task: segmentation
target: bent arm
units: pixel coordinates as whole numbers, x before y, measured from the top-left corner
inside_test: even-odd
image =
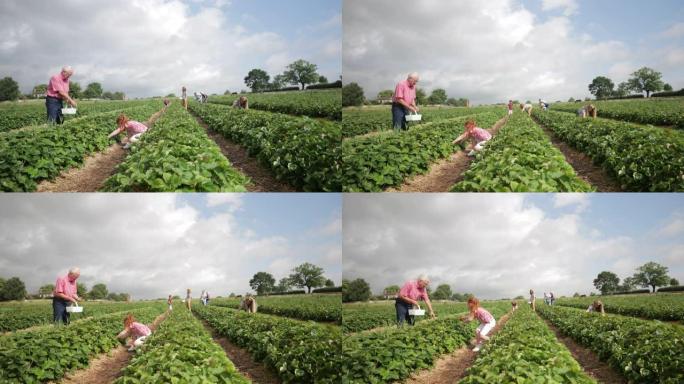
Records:
[[[121,133],[124,129],[124,127],[119,127],[109,134],[108,139],[113,137]]]
[[[59,90],[58,92],[61,97],[68,102],[68,104],[72,105],[72,106],[76,107],[77,104],[76,103],[68,94],[62,90]]]
[[[403,295],[399,295],[399,297],[401,300],[410,304],[417,305],[419,305],[417,301],[410,298],[410,297]]]
[[[453,141],[452,144],[455,144],[465,139],[468,135],[468,134],[469,133],[465,132],[462,134]]]

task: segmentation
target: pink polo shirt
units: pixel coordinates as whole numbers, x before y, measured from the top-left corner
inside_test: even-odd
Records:
[[[67,276],[59,277],[56,282],[55,287],[53,294],[60,293],[72,298],[77,295],[77,283],[75,279],[73,282],[69,281],[68,274]]]
[[[133,322],[130,326],[129,328],[131,337],[136,338],[142,337],[144,336],[148,336],[152,333],[151,332],[150,328],[143,324],[137,322]]]
[[[489,312],[483,308],[479,307],[475,313],[474,317],[479,320],[479,322],[483,324],[492,322],[494,319],[490,312]]]
[[[62,96],[57,92],[62,91],[67,94],[69,93],[69,80],[63,78],[61,73],[51,77],[48,84],[47,91],[47,96],[52,97],[58,98],[62,99]]]
[[[136,134],[145,132],[148,128],[148,127],[141,123],[136,121],[130,120],[132,121],[128,121],[125,127],[126,132],[129,137],[133,136]]]
[[[416,97],[416,87],[410,87],[408,80],[403,80],[397,84],[392,100],[396,103],[398,99],[402,99],[411,106],[414,102]]]
[[[476,142],[480,142],[489,140],[492,136],[489,132],[481,128],[477,127],[475,127],[472,131],[470,135]]]
[[[409,281],[403,286],[399,292],[399,295],[411,298],[413,300],[417,300],[421,298],[425,300],[429,300],[427,292],[425,288],[420,288],[418,285],[418,281]]]

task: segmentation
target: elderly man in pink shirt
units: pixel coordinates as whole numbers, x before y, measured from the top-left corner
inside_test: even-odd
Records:
[[[67,101],[69,105],[76,107],[77,103],[69,96],[69,79],[73,74],[73,70],[69,65],[62,68],[61,73],[51,77],[48,84],[46,95],[46,104],[48,123],[53,123],[62,124],[64,120],[61,110],[63,106],[63,101]]]
[[[396,85],[394,94],[392,100],[392,106],[393,126],[395,130],[402,130],[407,129],[407,123],[405,117],[409,112],[417,113],[419,110],[415,103],[416,95],[416,85],[419,80],[419,75],[414,72],[409,74],[406,80],[400,82]]]
[[[399,292],[395,304],[398,326],[402,326],[405,320],[410,325],[415,325],[415,317],[410,315],[409,314],[409,310],[414,306],[419,306],[418,300],[423,298],[429,310],[430,317],[434,319],[435,315],[427,292],[427,287],[429,284],[429,280],[425,275],[421,275],[418,279],[406,282]]]
[[[77,304],[77,302],[82,299],[77,294],[77,285],[76,281],[80,275],[80,268],[71,268],[66,276],[60,277],[57,279],[53,293],[53,314],[54,322],[57,323],[61,322],[65,324],[69,324],[69,314],[66,310],[66,307],[71,303]]]

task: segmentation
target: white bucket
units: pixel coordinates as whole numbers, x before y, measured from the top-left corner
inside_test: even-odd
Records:
[[[77,113],[77,109],[72,107],[68,108],[62,108],[61,110],[63,115],[74,115]]]
[[[72,313],[79,313],[83,312],[83,307],[81,306],[75,305],[77,306],[68,306],[66,309],[67,312]]]
[[[409,315],[414,316],[424,316],[425,314],[425,310],[423,309],[409,309]]]
[[[406,114],[405,117],[406,121],[421,121],[422,115],[416,113]]]

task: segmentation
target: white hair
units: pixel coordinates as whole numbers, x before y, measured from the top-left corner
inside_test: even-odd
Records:
[[[72,67],[68,65],[62,68],[62,72],[71,73],[73,73],[74,72]]]
[[[430,281],[426,274],[420,274],[417,280],[429,283]]]
[[[407,78],[412,78],[417,79],[419,78],[419,74],[416,72],[413,72],[409,73]]]
[[[80,276],[80,268],[76,267],[72,267],[74,268],[69,269],[68,273],[73,275],[74,274],[79,274]]]

